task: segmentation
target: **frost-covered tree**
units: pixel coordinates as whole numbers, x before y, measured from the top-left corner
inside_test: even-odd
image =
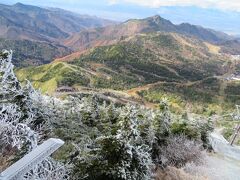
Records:
[[[31,168],[28,173],[24,175],[23,180],[62,180],[66,180],[70,179],[69,174],[69,170],[67,169],[66,168],[64,164],[57,161],[49,157],[49,158],[44,159],[43,161],[36,165]]]
[[[161,157],[161,146],[165,144],[166,143],[166,139],[170,134],[170,124],[172,120],[172,116],[170,111],[169,108],[167,99],[163,99],[160,103],[159,105],[159,109],[157,112],[153,113],[153,127],[155,139],[154,140],[152,150],[152,156],[153,160],[156,165],[157,166],[161,166],[163,165]]]
[[[1,104],[0,107],[0,128],[1,126],[0,133],[0,144],[1,142],[2,152],[9,145],[14,148],[15,147],[21,151],[22,147],[28,144],[28,149],[29,151],[36,147],[38,140],[38,134],[33,130],[26,124],[20,122],[22,114],[21,113],[16,105],[12,104]]]
[[[86,98],[70,97],[64,105],[64,109],[65,119],[62,123],[57,125],[57,133],[61,134],[65,139],[71,138],[76,151],[73,155],[74,157],[72,161],[74,165],[74,178],[77,179],[80,177],[84,179],[117,179],[121,180],[128,179],[150,179],[152,167],[151,149],[154,138],[152,123],[152,112],[142,108],[130,105],[121,107],[117,107],[113,104],[101,103],[96,96]],[[71,137],[67,136],[71,133]],[[65,129],[71,129],[68,131]]]
[[[179,134],[172,131],[173,123],[177,128],[180,127],[179,132],[183,132],[181,129],[182,125],[178,126],[174,116],[170,112],[167,101],[163,100],[160,104],[159,110],[151,110],[133,105],[117,106],[111,103],[109,104],[102,102],[96,95],[92,97],[68,97],[62,105],[59,111],[62,118],[59,118],[55,125],[55,133],[70,144],[66,147],[66,151],[60,154],[65,154],[70,151],[71,155],[65,159],[73,165],[73,179],[83,178],[88,180],[115,179],[120,180],[131,179],[133,180],[150,179],[153,171],[155,167],[165,167],[168,165],[178,166],[179,164],[183,165],[189,161],[193,161],[201,155],[197,153],[202,150],[198,148],[202,145],[198,141],[194,141],[187,137],[179,140]],[[171,157],[179,155],[176,164],[172,163]],[[173,150],[172,153],[166,154],[169,148]],[[191,153],[190,148],[198,150]],[[186,142],[186,146],[180,144]],[[177,152],[182,152],[188,150],[183,154]]]
[[[123,166],[119,168],[120,177],[124,179],[146,179],[146,180],[151,178],[152,167],[153,165],[151,155],[152,145],[154,141],[155,136],[154,136],[151,122],[152,122],[151,116],[143,109],[132,106],[126,106],[121,112],[119,121],[117,125],[118,127],[116,138],[117,140],[125,150],[125,157],[123,157],[122,162]]]
[[[19,154],[23,155],[33,150],[44,137],[49,128],[49,120],[52,116],[52,112],[48,106],[50,103],[39,92],[35,91],[29,82],[23,87],[21,85],[14,73],[13,68],[14,68],[11,61],[12,59],[12,52],[5,51],[1,53],[0,60],[0,141],[1,153],[5,153],[10,149],[14,150],[16,155]],[[66,174],[62,175],[58,172],[63,170],[63,166],[58,170],[59,166],[57,162],[52,159],[47,159],[32,167],[34,168],[26,175],[25,179],[33,179],[29,177],[30,174],[34,175],[34,179],[50,179],[46,178],[54,175],[58,175],[58,179],[64,179],[66,176]],[[19,177],[20,179],[24,177]]]
[[[7,103],[12,102],[20,96],[22,95],[21,86],[14,73],[13,69],[13,65],[11,61],[12,59],[12,52],[4,51],[0,57],[0,93],[1,91],[0,98],[0,102],[4,102]]]
[[[13,66],[11,62],[12,52],[4,52],[4,54],[7,54],[7,57],[0,57],[0,107],[1,115],[0,113],[1,119],[0,117],[1,125],[1,145],[3,150],[5,146],[10,145],[19,149],[21,149],[24,145],[29,144],[29,151],[36,146],[38,139],[36,132],[28,125],[33,120],[33,116],[30,111],[23,111],[25,99],[26,99],[25,93],[19,82],[16,77],[13,70]]]

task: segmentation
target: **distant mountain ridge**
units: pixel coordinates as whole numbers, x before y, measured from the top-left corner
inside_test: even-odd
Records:
[[[45,64],[50,62],[57,58],[57,61],[66,61],[75,59],[86,53],[91,49],[100,46],[113,45],[131,38],[139,34],[148,34],[161,32],[166,33],[177,33],[192,38],[196,38],[202,41],[215,45],[219,48],[221,53],[237,55],[240,54],[240,42],[233,37],[227,34],[198,26],[185,23],[178,25],[173,24],[172,22],[157,15],[143,19],[131,19],[122,23],[118,23],[108,20],[99,18],[94,16],[82,15],[57,8],[44,8],[18,3],[11,6],[9,5],[0,5],[0,47],[2,48],[13,49],[17,54],[16,59],[14,59],[14,63],[19,66],[38,65]],[[38,54],[29,53],[25,51],[37,48],[39,48]],[[47,48],[47,54],[39,54],[44,52]]]
[[[173,24],[172,22],[161,17],[157,15],[155,16],[143,19],[132,19],[120,24],[110,26],[101,28],[97,28],[89,30],[83,31],[72,36],[65,41],[65,45],[73,48],[74,49],[78,49],[82,50],[92,46],[104,45],[108,45],[114,43],[120,39],[138,34],[145,33],[151,33],[160,31],[161,32],[172,32],[194,37],[211,43],[221,43],[225,41],[234,39],[233,37],[221,32],[215,31],[210,29],[206,29],[200,26],[190,25],[192,24],[184,23],[177,25]]]
[[[95,17],[83,15],[83,16],[63,10],[59,9],[47,9],[34,6],[18,3],[11,6],[7,5],[0,4],[0,37],[5,38],[17,40],[21,40],[23,39],[27,40],[46,41],[51,41],[66,38],[72,34],[88,28],[101,27],[106,25],[113,24],[113,22],[108,20],[102,19]]]
[[[12,5],[6,5],[0,4],[0,49],[12,49],[15,55],[13,60],[14,64],[21,67],[24,66],[45,64],[50,62],[56,58],[68,55],[73,52],[69,48],[61,44],[61,41],[74,33],[91,28],[106,26],[114,23],[113,21],[107,20],[92,16],[76,14],[65,10],[54,8],[44,8],[19,3]]]

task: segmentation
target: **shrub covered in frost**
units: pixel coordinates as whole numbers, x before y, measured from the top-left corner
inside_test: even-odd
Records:
[[[166,166],[182,167],[187,163],[193,163],[198,164],[202,163],[204,155],[202,151],[203,149],[201,143],[197,142],[198,141],[191,140],[184,135],[172,136],[171,134],[166,140],[166,141],[165,145],[161,146],[161,149],[159,155],[163,165]]]

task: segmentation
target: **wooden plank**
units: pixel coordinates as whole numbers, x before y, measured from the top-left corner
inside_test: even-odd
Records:
[[[0,180],[19,180],[21,176],[22,177],[35,165],[36,165],[41,162],[46,158],[48,157],[60,147],[64,144],[64,143],[65,142],[60,139],[51,138],[49,139],[38,146],[32,151],[26,155],[21,159],[2,172],[0,176]]]

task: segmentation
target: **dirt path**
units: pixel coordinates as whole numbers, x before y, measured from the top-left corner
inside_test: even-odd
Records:
[[[141,86],[134,88],[131,89],[126,91],[127,94],[138,100],[142,101],[145,106],[149,108],[156,108],[157,106],[158,105],[147,101],[137,93],[143,91],[148,90],[153,87],[160,84],[164,84],[165,82],[160,81],[160,82],[153,83],[142,86]]]
[[[64,67],[71,69],[73,71],[77,72],[77,66],[66,63],[63,63]]]
[[[132,96],[136,97],[140,97],[138,94],[138,92],[146,90],[148,90],[156,85],[162,84],[166,83],[162,81],[159,82],[157,82],[149,84],[142,86],[141,86],[127,90],[126,93]]]

